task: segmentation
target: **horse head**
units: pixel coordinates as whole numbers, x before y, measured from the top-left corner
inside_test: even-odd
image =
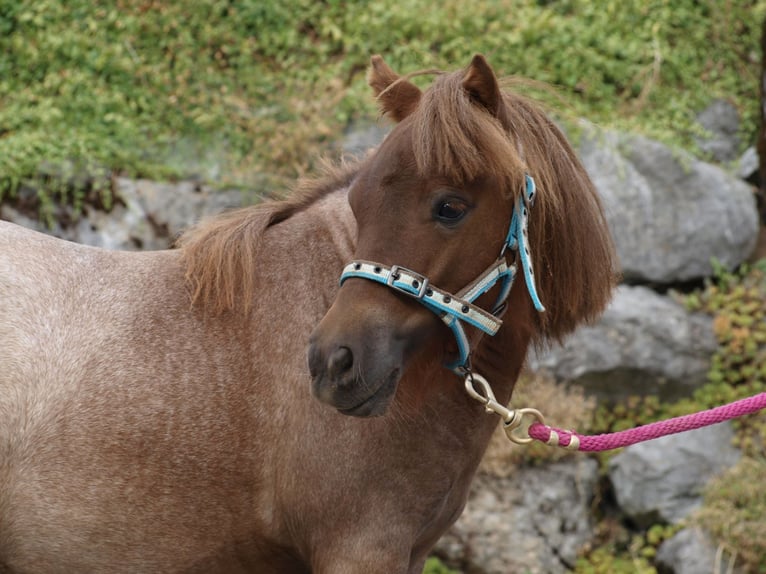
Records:
[[[429,90],[422,91],[407,78],[399,77],[376,55],[368,79],[384,113],[398,123],[377,150],[363,164],[350,186],[348,199],[357,222],[358,235],[354,260],[345,268],[337,298],[311,336],[309,362],[314,396],[348,415],[365,416],[384,415],[395,394],[399,381],[418,357],[439,361],[458,373],[469,368],[471,355],[485,334],[495,335],[505,308],[512,308],[515,327],[528,330],[530,338],[562,335],[578,321],[599,311],[608,297],[604,286],[605,266],[611,267],[611,246],[592,186],[560,133],[544,115],[502,91],[494,72],[484,58],[477,54],[466,69],[450,74],[438,74]],[[559,205],[562,198],[560,179],[587,193],[576,204],[589,206],[585,213],[569,214]],[[588,261],[604,256],[590,280],[575,270],[577,256]],[[534,267],[542,269],[541,293],[551,298],[546,318],[532,318],[544,308],[537,292]],[[551,279],[558,261],[569,258],[560,288]],[[574,235],[561,242],[550,239],[557,225],[564,234],[576,227]],[[535,178],[539,178],[542,196],[534,207]],[[553,158],[546,158],[542,148],[551,141]],[[510,293],[515,274],[525,276]],[[585,291],[598,282],[598,289],[588,296]],[[562,293],[574,282],[580,284],[569,293]],[[542,236],[549,234],[544,250]]]

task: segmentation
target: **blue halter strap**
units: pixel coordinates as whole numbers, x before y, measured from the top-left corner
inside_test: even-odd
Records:
[[[455,362],[446,366],[460,376],[470,369],[470,344],[464,329],[464,323],[472,326],[491,336],[495,335],[502,324],[500,317],[504,311],[517,272],[516,263],[508,265],[505,255],[507,248],[516,253],[520,262],[529,294],[536,309],[541,312],[545,310],[537,293],[528,239],[528,211],[534,201],[536,190],[533,178],[525,173],[525,193],[516,199],[509,229],[498,259],[471,283],[454,295],[431,284],[428,278],[416,272],[397,265],[389,266],[362,260],[351,261],[344,269],[340,278],[341,286],[348,278],[361,278],[377,282],[415,299],[440,317],[453,333],[457,342],[459,357]],[[490,313],[474,305],[474,301],[500,282],[500,291]]]

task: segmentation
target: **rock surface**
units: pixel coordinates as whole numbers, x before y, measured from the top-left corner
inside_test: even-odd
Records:
[[[244,197],[240,190],[214,190],[190,181],[175,183],[161,183],[145,180],[134,180],[126,178],[116,178],[114,192],[115,201],[113,208],[107,212],[88,205],[83,205],[83,213],[78,217],[72,216],[70,208],[68,216],[58,219],[50,229],[37,218],[29,217],[8,204],[1,205],[0,217],[17,223],[71,241],[111,249],[134,250],[154,250],[167,248],[181,231],[204,216],[242,205]]]
[[[583,136],[578,150],[582,161],[602,197],[608,221],[613,234],[625,281],[655,284],[670,284],[703,278],[712,275],[712,257],[730,269],[745,261],[755,247],[758,231],[758,217],[753,189],[747,184],[712,164],[701,162],[685,152],[671,149],[660,143],[641,136],[605,132]]]
[[[645,287],[621,285],[616,291],[610,306],[596,323],[579,328],[561,345],[540,353],[532,351],[527,364],[532,371],[547,370],[559,381],[578,383],[589,393],[607,401],[615,402],[632,395],[658,394],[663,401],[688,395],[706,381],[706,374],[710,366],[710,357],[717,347],[711,316],[700,314],[691,314],[670,297],[661,295]]]
[[[736,166],[736,174],[741,179],[749,182],[753,184],[758,176],[759,166],[759,160],[756,148],[752,146],[745,151],[739,159]]]
[[[702,152],[709,155],[714,161],[724,163],[737,159],[740,147],[739,129],[740,123],[737,108],[731,103],[725,100],[715,100],[697,116],[697,120],[707,133],[703,136],[696,138],[697,144]]]
[[[369,123],[371,122],[356,122],[348,128],[341,143],[341,148],[344,154],[359,157],[364,156],[372,149],[378,146],[389,132],[391,128],[383,122]]]
[[[621,510],[638,526],[647,526],[659,521],[674,524],[685,518],[702,503],[701,492],[710,479],[739,461],[741,453],[731,445],[734,434],[731,424],[727,422],[630,446],[612,458],[609,464],[609,477],[613,485],[616,498]]]
[[[655,560],[659,574],[709,574],[715,572],[729,572],[731,555],[723,552],[719,562],[716,555],[716,548],[707,533],[697,528],[685,528],[677,533],[671,538],[663,542],[659,548]]]
[[[598,463],[593,459],[581,457],[537,468],[524,468],[510,478],[498,478],[486,475],[478,475],[473,483],[468,504],[459,520],[437,545],[436,553],[462,572],[474,574],[557,574],[566,572],[574,566],[579,550],[593,537],[593,522],[590,511],[598,478]]]

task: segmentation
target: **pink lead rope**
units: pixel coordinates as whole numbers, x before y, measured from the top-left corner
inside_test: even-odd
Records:
[[[599,452],[619,448],[669,435],[696,429],[760,411],[766,407],[766,392],[705,411],[678,417],[664,421],[660,421],[624,431],[591,436],[581,435],[572,431],[555,428],[536,422],[530,425],[528,431],[529,437],[547,444],[584,452]]]

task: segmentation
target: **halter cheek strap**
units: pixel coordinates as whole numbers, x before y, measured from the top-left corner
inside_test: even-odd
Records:
[[[454,295],[431,284],[428,278],[416,272],[397,265],[389,266],[362,260],[353,261],[344,268],[340,280],[341,286],[348,278],[361,278],[377,282],[415,299],[440,317],[453,333],[457,342],[459,357],[457,361],[447,366],[459,375],[470,369],[470,344],[462,323],[470,325],[493,337],[502,325],[499,315],[503,312],[516,275],[516,264],[508,265],[505,256],[507,248],[518,253],[529,294],[537,311],[545,311],[536,291],[533,268],[528,243],[528,206],[532,205],[535,195],[535,185],[532,177],[525,174],[525,195],[516,199],[510,227],[498,259],[470,284]],[[499,282],[500,291],[490,313],[472,303]]]
[[[534,273],[528,239],[528,210],[533,205],[536,194],[536,188],[534,179],[525,173],[525,197],[516,199],[511,223],[504,248],[501,252],[501,258],[506,246],[512,250],[518,252],[529,294],[537,311],[541,312],[545,311],[536,289]]]

